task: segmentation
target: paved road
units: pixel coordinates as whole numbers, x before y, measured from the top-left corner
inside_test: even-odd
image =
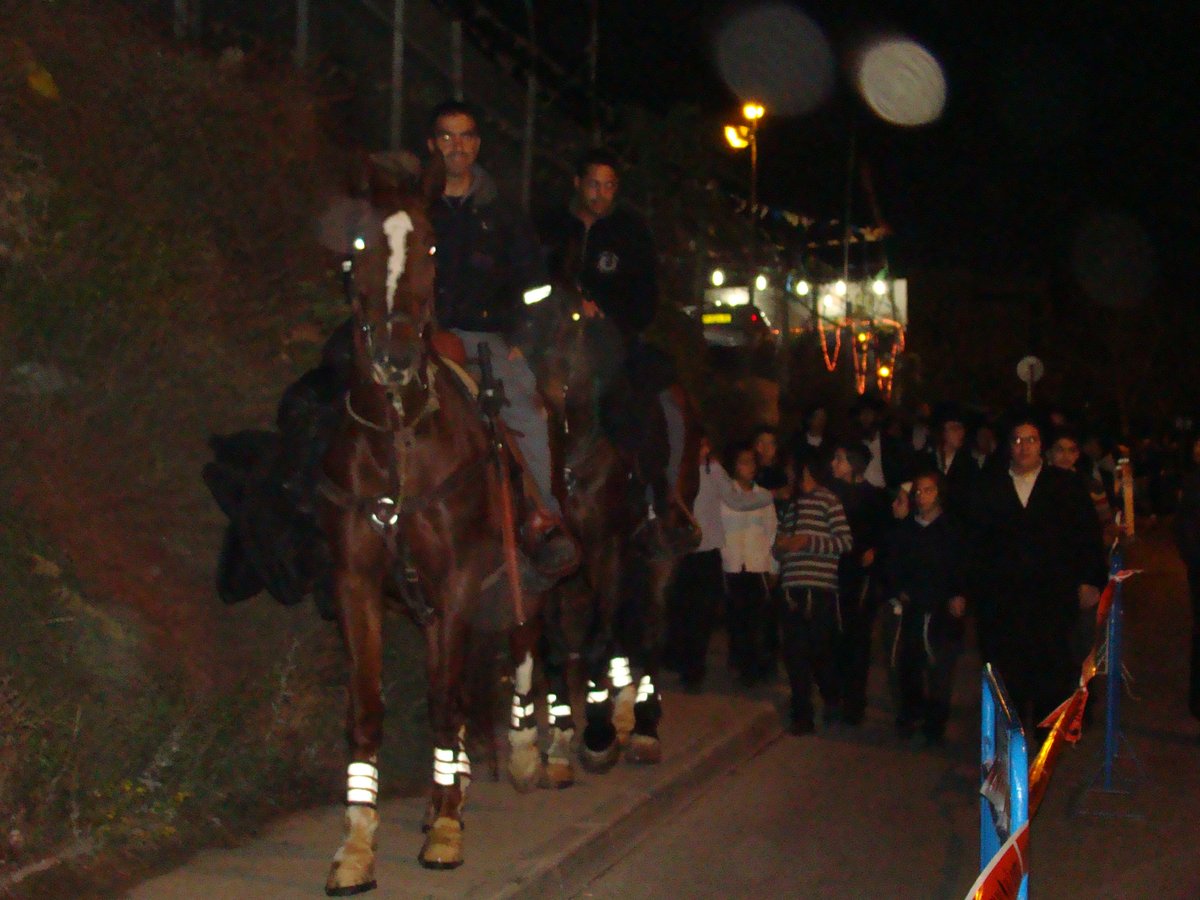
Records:
[[[870,719],[859,729],[831,729],[806,738],[782,736],[754,758],[727,772],[665,826],[644,835],[627,855],[590,884],[580,896],[601,898],[754,897],[831,897],[962,898],[978,871],[978,660],[970,657],[960,666],[955,713],[946,747],[933,753],[894,737],[880,666],[873,671]],[[1129,796],[1108,796],[1085,790],[1101,759],[1103,715],[1097,707],[1096,725],[1062,759],[1032,830],[1033,895],[1045,897],[1200,897],[1200,818],[1194,811],[1200,792],[1200,745],[1185,706],[1187,611],[1183,575],[1163,532],[1152,532],[1130,550],[1131,564],[1148,569],[1128,588],[1127,659],[1138,700],[1125,699],[1123,712],[1129,746],[1144,770],[1145,779]]]
[[[432,873],[416,865],[422,799],[392,800],[381,807],[379,898],[479,897],[726,898],[738,897],[963,898],[978,867],[978,662],[970,657],[961,664],[948,745],[933,753],[896,740],[880,663],[873,667],[869,719],[859,729],[831,730],[802,738],[779,736],[775,711],[786,708],[781,684],[747,694],[731,687],[716,644],[706,693],[692,696],[677,693],[668,678],[663,765],[652,767],[620,766],[606,776],[587,776],[571,791],[517,795],[505,784],[476,783],[469,806],[467,864],[452,873]],[[1106,796],[1084,790],[1100,764],[1102,716],[1077,747],[1065,753],[1032,829],[1033,897],[1200,898],[1199,816],[1200,756],[1196,723],[1187,715],[1185,687],[1189,625],[1183,574],[1164,533],[1151,533],[1130,551],[1130,563],[1148,570],[1128,586],[1127,659],[1137,699],[1124,702],[1125,734],[1145,776],[1130,796]],[[311,811],[274,824],[261,838],[238,848],[206,851],[178,870],[142,884],[130,897],[150,899],[319,897],[329,858],[340,834],[340,808]]]

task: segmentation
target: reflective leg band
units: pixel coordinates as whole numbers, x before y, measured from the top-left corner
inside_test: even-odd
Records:
[[[347,788],[346,801],[348,805],[365,805],[374,807],[377,803],[379,774],[376,766],[367,762],[351,762],[348,767],[347,774]]]
[[[514,694],[511,715],[511,729],[520,730],[535,727],[535,707],[529,695]]]
[[[434,747],[434,780],[437,785],[452,786],[455,782],[455,777],[459,770],[458,764],[456,760],[456,751],[452,749]]]
[[[625,657],[615,657],[610,661],[609,676],[612,687],[619,690],[633,683],[629,659]]]
[[[635,703],[641,703],[654,697],[655,691],[651,677],[648,675],[643,675],[638,685]]]
[[[456,769],[458,773],[466,779],[470,779],[471,775],[471,767],[469,759],[465,749],[459,749],[457,755]]]
[[[547,701],[550,717],[553,723],[562,728],[562,723],[558,720],[570,720],[571,716],[571,707],[567,704],[560,704],[556,695],[552,693],[547,695]]]
[[[588,685],[587,697],[586,699],[588,704],[597,704],[606,702],[609,698],[609,693],[607,689],[598,689],[594,681],[589,680]]]

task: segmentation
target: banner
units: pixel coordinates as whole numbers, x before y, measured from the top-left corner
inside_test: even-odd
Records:
[[[1007,900],[1018,897],[1023,877],[1028,874],[1029,821],[1027,821],[1002,845],[997,853],[983,870],[967,894],[967,900]]]

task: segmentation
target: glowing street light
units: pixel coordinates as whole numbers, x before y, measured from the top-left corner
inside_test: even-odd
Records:
[[[765,107],[756,101],[748,101],[743,105],[742,114],[750,125],[726,125],[724,131],[725,137],[730,146],[735,149],[743,149],[749,146],[751,159],[750,208],[752,218],[757,216],[757,132],[759,123],[765,115]],[[757,250],[757,230],[752,225],[751,248],[751,269],[756,268]],[[754,295],[758,278],[751,282],[749,302],[753,305],[755,299]]]
[[[872,289],[875,295],[882,297],[887,293],[887,283],[882,279],[878,279],[873,282]]]
[[[768,286],[768,281],[767,276],[759,273],[754,280],[755,289],[761,292],[766,290]]]
[[[799,296],[806,296],[810,293],[811,287],[809,283],[805,280],[800,280],[795,287],[795,293]]]
[[[711,284],[715,287],[721,287],[725,282],[725,274],[723,270],[719,268],[712,270],[710,278]]]
[[[838,280],[834,286],[834,292],[840,297],[845,297],[847,293],[847,286],[845,280]]]

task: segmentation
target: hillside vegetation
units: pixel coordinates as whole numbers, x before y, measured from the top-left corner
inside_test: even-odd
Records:
[[[0,896],[104,896],[205,843],[236,839],[282,810],[337,801],[343,761],[343,662],[335,630],[309,607],[285,609],[266,597],[224,608],[211,586],[223,520],[199,478],[209,433],[270,425],[280,391],[306,366],[341,304],[331,269],[314,240],[314,220],[341,180],[345,155],[329,142],[312,86],[249,60],[216,60],[173,46],[117,3],[67,1],[0,5],[0,417]],[[426,756],[419,641],[407,623],[395,623],[387,685],[389,710],[385,789],[402,790]]]

